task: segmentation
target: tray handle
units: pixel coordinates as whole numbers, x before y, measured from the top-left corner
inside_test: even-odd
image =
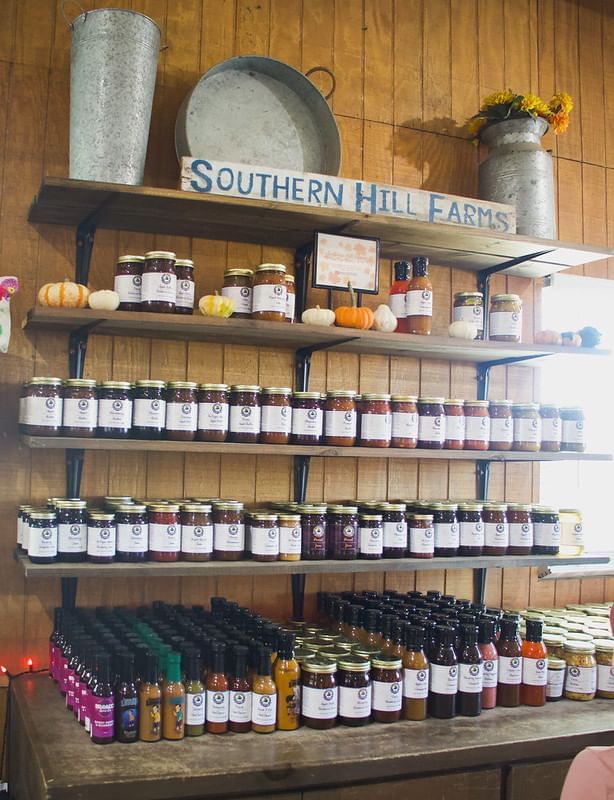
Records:
[[[336,87],[336,78],[333,72],[328,68],[324,66],[315,66],[310,69],[304,74],[308,77],[317,72],[323,72],[327,74],[331,79],[331,87],[329,93],[323,96],[326,100],[330,99],[335,91]]]

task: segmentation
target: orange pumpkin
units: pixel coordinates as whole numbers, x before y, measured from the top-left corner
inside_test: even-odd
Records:
[[[372,327],[374,320],[374,313],[370,308],[364,307],[357,307],[356,295],[350,283],[349,282],[348,287],[351,299],[351,306],[339,306],[335,311],[335,322],[337,326],[348,328],[354,328],[363,330],[367,330]]]
[[[89,289],[84,285],[66,280],[58,283],[49,283],[42,286],[38,293],[38,303],[44,306],[74,308],[86,307],[90,293]]]

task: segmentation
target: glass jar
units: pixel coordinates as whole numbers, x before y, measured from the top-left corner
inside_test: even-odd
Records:
[[[387,394],[366,393],[362,395],[360,421],[360,433],[359,446],[367,447],[390,448],[392,428],[391,405],[391,396]]]
[[[302,540],[301,515],[283,511],[279,511],[280,550],[279,557],[279,561],[297,561],[301,559]]]
[[[468,450],[475,450],[484,451],[488,450],[490,438],[490,427],[489,402],[485,400],[479,400],[475,401],[465,401],[464,409],[465,419],[465,437],[464,448]]]
[[[363,726],[369,722],[371,717],[372,695],[370,672],[371,664],[367,659],[347,653],[340,656],[337,662],[337,674],[339,701],[339,722],[344,725],[355,727]]]
[[[181,545],[180,505],[172,503],[147,503],[149,530],[149,560],[157,562],[175,562],[179,560]]]
[[[327,510],[327,519],[326,523],[327,529],[328,558],[346,560],[352,560],[358,558],[359,537],[358,520],[358,508],[354,506],[330,505]]]
[[[252,305],[252,319],[281,322],[285,322],[287,301],[286,268],[283,264],[261,264],[256,270],[253,282]]]
[[[595,644],[588,642],[567,640],[564,649],[566,665],[566,674],[564,695],[566,699],[581,701],[588,701],[594,699],[597,687],[597,662],[595,656]]]
[[[141,311],[161,313],[174,313],[176,306],[177,277],[175,266],[176,253],[168,251],[151,251],[145,254],[145,261],[142,274],[141,301]]]
[[[229,441],[239,443],[258,443],[261,425],[261,387],[254,385],[233,385],[230,390],[230,396]]]
[[[245,547],[245,533],[244,508],[243,503],[235,502],[213,502],[214,543],[213,559],[224,561],[237,561],[243,558]]]
[[[494,400],[489,402],[490,430],[490,436],[489,449],[497,451],[508,451],[512,450],[513,444],[513,423],[512,402],[508,400]]]
[[[372,719],[377,722],[389,723],[398,721],[401,717],[402,703],[402,660],[394,656],[388,656],[381,654],[371,660],[372,672]]]
[[[359,559],[376,560],[381,559],[383,555],[383,537],[382,518],[381,514],[359,514],[359,551],[358,555]]]
[[[561,443],[562,429],[560,413],[558,406],[542,404],[539,409],[541,421],[541,445],[540,449],[545,452],[559,452],[561,448]]]
[[[116,526],[114,512],[91,510],[88,515],[87,544],[87,561],[94,563],[103,564],[115,562],[116,554]]]
[[[35,564],[47,564],[57,561],[58,536],[57,521],[55,512],[44,509],[33,509],[28,514],[29,521],[27,539],[27,550],[30,561]]]
[[[418,441],[418,447],[425,449],[443,449],[446,436],[446,421],[444,413],[444,398],[440,397],[420,397],[418,401],[419,424]]]
[[[56,500],[56,515],[58,532],[57,543],[57,551],[58,561],[67,562],[81,562],[85,560],[87,551],[87,502],[77,499],[72,500]]]
[[[21,432],[30,436],[59,436],[62,425],[63,402],[62,397],[62,382],[59,378],[33,377],[25,386]]]
[[[382,515],[383,539],[383,558],[402,558],[406,556],[408,549],[408,531],[406,517],[406,507],[404,503],[383,503],[376,505],[376,511]]]
[[[512,405],[513,423],[513,451],[538,452],[540,448],[541,438],[541,421],[539,413],[539,405],[535,403],[526,403]]]
[[[261,512],[251,514],[250,535],[250,549],[253,561],[262,562],[271,562],[279,560],[279,554],[280,536],[278,518],[276,514]]]
[[[407,513],[409,546],[409,556],[412,558],[432,558],[434,555],[434,519],[432,514],[423,514]]]
[[[484,546],[484,524],[482,518],[482,504],[476,503],[459,503],[458,508],[457,516],[459,528],[459,548],[458,552],[460,556],[478,556],[482,555]]]
[[[509,540],[508,555],[530,555],[534,544],[533,533],[533,525],[531,515],[532,506],[528,504],[509,504],[507,508],[507,516],[509,531]]]
[[[166,419],[166,392],[167,386],[164,381],[154,380],[140,380],[135,383],[132,393],[133,401],[132,436],[137,439],[147,439],[158,440],[162,438],[165,429]]]
[[[124,439],[129,437],[131,432],[133,412],[132,387],[129,382],[119,381],[107,381],[101,383],[98,390],[98,426],[97,433],[99,437]]]
[[[453,503],[442,502],[440,503],[434,503],[429,505],[429,510],[433,512],[434,534],[434,555],[437,557],[455,557],[458,555],[459,541],[459,527],[456,514],[457,510],[457,505]]]
[[[322,442],[323,430],[323,403],[322,396],[317,392],[294,392],[292,399],[291,443],[302,445],[317,445]]]
[[[544,627],[543,639],[547,649],[549,656],[557,657],[562,659],[564,656],[564,646],[566,638],[566,634],[553,634],[546,631],[546,627]]]
[[[460,321],[468,322],[476,326],[478,329],[477,339],[483,339],[484,317],[484,301],[483,294],[479,292],[460,292],[454,294],[453,303],[453,322]]]
[[[291,275],[286,275],[286,289],[287,293],[285,317],[286,322],[291,323],[295,323],[295,313],[296,297],[295,278]]]
[[[195,292],[194,269],[193,261],[190,259],[178,259],[175,261],[176,279],[176,290],[175,313],[182,314],[192,315],[194,308]]]
[[[484,524],[484,544],[483,555],[502,556],[507,554],[509,543],[509,528],[506,514],[507,508],[506,504],[488,502],[483,505],[482,517]]]
[[[324,443],[331,446],[350,447],[356,445],[357,418],[356,401],[356,393],[352,391],[329,391],[326,396],[324,408]]]
[[[418,430],[419,420],[417,406],[417,396],[392,395],[391,400],[391,411],[392,415],[391,436],[391,447],[396,448],[412,449],[417,447],[418,437]]]
[[[597,685],[596,696],[609,699],[614,699],[614,668],[613,664],[614,652],[614,640],[606,639],[596,639],[594,642],[596,652],[597,672]]]
[[[565,407],[560,409],[560,413],[562,424],[562,430],[561,451],[568,452],[583,452],[586,450],[585,431],[585,417],[583,409],[579,407]]]
[[[32,510],[36,510],[33,506],[24,504],[19,506],[17,518],[17,545],[18,549],[27,553],[27,531],[29,524],[29,512]]]
[[[115,511],[116,531],[116,561],[121,562],[144,562],[147,558],[149,547],[149,533],[147,507],[143,504],[120,504]]]
[[[72,436],[86,438],[94,438],[96,433],[98,418],[98,408],[97,385],[95,380],[85,379],[69,379],[64,382],[63,395],[62,432],[63,436]]]
[[[253,271],[249,269],[229,269],[224,272],[224,284],[221,291],[222,296],[231,298],[234,304],[234,310],[230,318],[239,319],[251,319],[252,309],[252,293]]]
[[[489,318],[489,340],[494,341],[520,343],[522,331],[522,300],[517,294],[499,294],[492,297]]]
[[[292,407],[291,402],[292,392],[291,388],[270,387],[262,389],[261,414],[261,429],[259,441],[264,444],[288,444],[290,436],[292,421]]]
[[[465,422],[464,401],[459,399],[449,399],[444,402],[445,422],[445,438],[444,449],[462,450],[465,445]]]
[[[297,511],[301,516],[302,542],[302,558],[305,560],[322,560],[326,558],[327,554],[327,529],[326,506],[317,504],[302,504],[297,506]]]
[[[553,656],[549,656],[548,661],[547,673],[546,696],[546,701],[557,701],[562,698],[565,678],[566,664],[565,660],[559,657]]]
[[[197,398],[198,406],[198,418],[196,439],[200,441],[217,442],[225,442],[228,436],[229,420],[229,403],[228,386],[224,384],[199,384]]]
[[[194,382],[182,381],[172,381],[167,383],[166,404],[166,439],[176,441],[193,441],[196,435],[198,417],[197,394],[198,384]]]
[[[577,509],[559,509],[559,518],[561,529],[560,555],[582,555],[584,552],[584,535],[582,513]]]
[[[134,255],[124,255],[117,259],[114,283],[114,290],[119,296],[120,303],[117,310],[124,311],[136,312],[141,311],[142,277],[143,269],[146,257]]]
[[[335,661],[322,659],[317,657],[304,661],[301,666],[301,716],[303,724],[308,727],[320,730],[330,729],[335,726],[338,710],[338,691],[336,677],[337,666]]]
[[[551,555],[559,555],[561,530],[558,512],[553,508],[544,506],[534,505],[532,508],[532,516],[534,539],[534,545],[532,549],[532,554]]]
[[[186,503],[181,505],[180,510],[181,536],[181,560],[189,562],[205,562],[212,560],[213,546],[213,537],[212,506],[208,504],[194,503]]]

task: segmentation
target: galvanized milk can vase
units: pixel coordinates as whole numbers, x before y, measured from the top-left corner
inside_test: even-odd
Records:
[[[75,179],[137,185],[142,185],[160,45],[160,29],[152,19],[134,11],[112,8],[102,8],[84,12],[69,24],[71,31],[70,141],[69,176]]]

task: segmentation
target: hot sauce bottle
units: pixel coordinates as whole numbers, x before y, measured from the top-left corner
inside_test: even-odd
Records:
[[[429,687],[429,662],[424,650],[425,629],[420,626],[407,625],[406,630],[406,648],[403,657],[403,719],[418,721],[426,719],[427,713],[427,702]]]
[[[92,692],[91,704],[91,740],[97,744],[106,744],[114,742],[114,696],[110,681],[110,657],[107,653],[98,655],[97,664],[97,682]]]
[[[137,689],[134,677],[134,657],[131,652],[120,655],[119,662],[119,678],[115,687],[115,729],[117,742],[130,743],[138,740],[138,698]]]
[[[205,687],[201,679],[202,667],[202,663],[200,657],[195,653],[190,653],[188,657],[186,673],[186,709],[185,736],[199,736],[205,733],[205,714],[206,700]]]
[[[146,742],[156,742],[161,740],[161,690],[158,681],[158,662],[154,652],[148,652],[145,659],[145,670],[139,688],[139,707],[138,711],[139,725],[139,740]]]
[[[184,738],[185,732],[185,692],[181,677],[180,654],[172,651],[166,658],[166,678],[162,695],[162,728],[163,738],[169,740],[179,740]]]
[[[436,644],[433,650],[430,662],[430,689],[428,709],[431,716],[441,719],[447,719],[455,716],[456,696],[458,688],[458,660],[454,649],[455,633],[453,628],[445,626],[437,627],[436,636]]]
[[[224,643],[219,641],[213,641],[210,650],[210,668],[207,678],[206,686],[207,690],[206,711],[206,729],[208,733],[221,734],[226,733],[228,729],[229,711],[229,683],[224,669],[225,651],[226,647]]]
[[[409,282],[406,297],[407,332],[420,335],[430,335],[432,326],[433,304],[432,284],[428,276],[428,258],[421,256],[412,258],[412,277]]]
[[[394,263],[394,280],[390,288],[389,297],[389,306],[392,312],[397,319],[397,326],[394,332],[401,333],[407,333],[408,329],[406,305],[406,294],[408,290],[409,283],[408,279],[409,265],[408,261],[398,261]]]
[[[295,730],[299,727],[300,708],[300,668],[294,653],[294,636],[290,634],[282,634],[278,641],[278,654],[273,669],[273,674],[278,696],[277,711],[277,728],[284,731]]]
[[[229,681],[229,730],[236,733],[245,733],[251,731],[251,685],[247,675],[248,646],[236,645],[233,648],[233,662],[232,671]]]
[[[458,658],[459,664],[459,689],[457,697],[457,713],[463,716],[479,716],[481,712],[481,697],[483,686],[483,659],[477,643],[478,629],[475,625],[467,624],[462,626],[462,643]]]
[[[259,733],[271,733],[275,731],[277,714],[277,691],[276,686],[271,676],[271,648],[262,646],[258,651],[257,664],[252,683],[252,731]]]
[[[543,621],[527,619],[526,624],[526,635],[522,647],[522,683],[520,689],[520,704],[534,706],[545,706],[546,698],[547,670],[547,650],[543,640]]]
[[[511,619],[502,619],[501,624],[501,633],[497,645],[497,649],[499,657],[499,670],[497,692],[497,705],[507,707],[517,707],[520,703],[520,687],[522,679],[522,654],[521,643],[518,636],[518,622]]]
[[[494,643],[496,638],[496,629],[494,620],[480,620],[478,635],[478,644],[483,660],[483,672],[482,709],[491,709],[496,706],[497,696],[498,664],[498,654]]]

